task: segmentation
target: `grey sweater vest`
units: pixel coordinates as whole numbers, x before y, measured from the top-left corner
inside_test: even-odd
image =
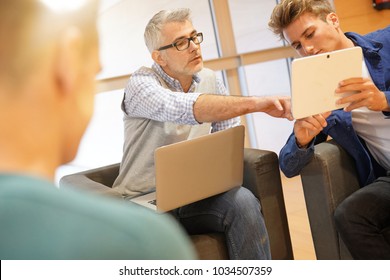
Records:
[[[198,125],[181,125],[169,122],[161,122],[144,118],[129,117],[124,110],[124,104],[122,101],[122,109],[124,112],[124,131],[125,135],[123,157],[121,162],[119,175],[112,186],[126,197],[134,197],[138,195],[155,190],[154,150],[158,147],[186,140],[210,133],[211,127],[211,123],[206,123]],[[201,79],[200,83],[196,86],[195,92],[208,93],[213,93],[217,92],[216,85],[216,77],[214,72],[210,69],[204,68],[199,74]],[[161,85],[166,88],[169,88],[163,79],[159,78]],[[149,71],[153,71],[151,68],[145,68]]]

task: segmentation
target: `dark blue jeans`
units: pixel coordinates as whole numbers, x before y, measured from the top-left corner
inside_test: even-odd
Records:
[[[390,176],[378,178],[374,183],[360,189],[351,195],[338,206],[335,212],[335,219],[336,227],[341,237],[348,248],[353,258],[358,259],[390,259]]]
[[[244,260],[270,259],[271,255],[268,235],[262,213],[260,204],[256,197],[247,189],[243,187],[237,187],[229,191],[188,205],[176,210],[172,213],[180,222],[190,234],[199,234],[211,232],[218,232],[226,234],[225,235],[230,259],[246,259]]]

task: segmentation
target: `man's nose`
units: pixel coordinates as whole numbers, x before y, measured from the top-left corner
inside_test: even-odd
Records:
[[[306,56],[309,56],[314,54],[314,46],[311,44],[304,44],[303,47],[304,51]]]
[[[189,49],[192,49],[190,50],[196,49],[197,50],[199,48],[200,44],[196,44],[193,40],[190,40],[189,44],[190,43]]]

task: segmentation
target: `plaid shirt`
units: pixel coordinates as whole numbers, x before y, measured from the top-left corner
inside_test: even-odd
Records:
[[[158,64],[153,64],[152,68],[154,72],[144,70],[141,68],[132,74],[125,89],[125,97],[124,104],[126,113],[129,117],[144,118],[151,119],[162,122],[171,122],[179,124],[195,125],[199,124],[196,120],[193,113],[193,106],[197,99],[202,93],[195,93],[196,84],[200,82],[200,77],[196,73],[193,77],[193,80],[189,90],[187,93],[184,92],[179,81],[167,75]],[[240,124],[240,117],[212,123],[212,132],[217,131],[236,126]],[[227,95],[227,91],[221,80],[217,78],[217,90],[214,94]],[[170,89],[164,88],[159,81],[159,77],[163,79]]]

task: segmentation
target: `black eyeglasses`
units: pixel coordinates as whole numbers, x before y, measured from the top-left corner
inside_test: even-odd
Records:
[[[182,51],[188,49],[190,45],[190,41],[192,41],[196,44],[199,45],[203,40],[203,34],[201,33],[197,33],[197,34],[189,38],[183,38],[178,40],[171,44],[164,46],[161,47],[157,50],[159,51],[174,47],[179,51]]]

